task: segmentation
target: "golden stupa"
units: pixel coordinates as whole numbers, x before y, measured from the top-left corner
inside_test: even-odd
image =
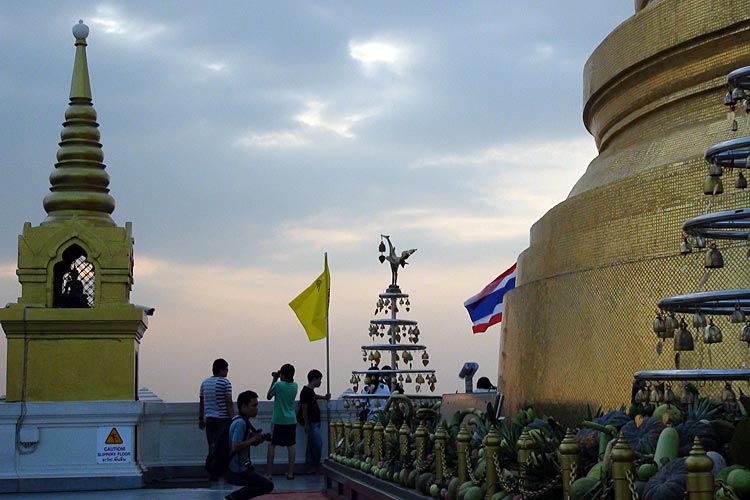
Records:
[[[583,121],[596,141],[599,153],[565,199],[532,226],[529,247],[518,258],[517,288],[507,295],[502,326],[500,357],[500,389],[505,393],[508,411],[530,403],[551,414],[570,415],[591,407],[617,408],[630,402],[634,371],[675,368],[675,353],[669,340],[658,355],[656,337],[651,328],[661,297],[715,289],[747,288],[750,281],[747,242],[718,242],[726,260],[735,264],[712,272],[707,284],[699,285],[704,272],[702,252],[680,255],[683,221],[703,213],[750,206],[750,192],[733,188],[737,172],[724,174],[725,194],[706,197],[702,188],[708,165],[703,158],[706,149],[719,142],[750,134],[750,114],[738,113],[739,130],[733,131],[722,104],[729,71],[750,64],[750,0],[635,0],[635,14],[615,29],[596,49],[585,66]],[[697,347],[694,352],[682,353],[680,367],[740,368],[750,361],[750,347],[738,341],[739,327],[722,322],[725,338],[722,344]]]

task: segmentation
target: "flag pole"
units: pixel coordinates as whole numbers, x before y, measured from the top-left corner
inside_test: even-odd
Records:
[[[330,337],[329,327],[330,305],[330,277],[329,279],[327,297],[326,331],[326,394],[330,394],[330,345],[329,341]],[[326,403],[326,415],[328,426],[328,453],[329,455],[334,451],[330,449],[331,436],[330,399]],[[325,266],[327,269],[327,252],[325,252],[324,257]]]

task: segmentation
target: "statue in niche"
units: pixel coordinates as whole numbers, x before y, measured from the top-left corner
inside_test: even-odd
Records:
[[[68,274],[61,296],[61,307],[68,308],[89,308],[88,295],[84,293],[83,285],[79,278],[79,272],[75,269],[71,269]]]

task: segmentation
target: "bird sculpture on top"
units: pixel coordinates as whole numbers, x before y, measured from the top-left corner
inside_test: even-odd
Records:
[[[380,262],[382,263],[387,260],[390,264],[392,275],[392,281],[389,288],[398,289],[397,281],[399,264],[403,268],[406,266],[408,257],[418,250],[416,249],[411,249],[403,251],[400,256],[397,255],[394,247],[388,235],[381,235],[381,242],[379,248],[381,254],[379,257]],[[385,250],[385,246],[382,240],[383,238],[388,242],[389,252],[388,256],[382,255]]]

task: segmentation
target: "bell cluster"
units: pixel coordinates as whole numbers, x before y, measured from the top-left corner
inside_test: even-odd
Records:
[[[689,330],[687,322],[683,316],[678,322],[674,312],[668,312],[658,311],[653,323],[653,331],[660,340],[674,339],[674,351],[694,351],[696,338],[702,340],[704,344],[715,344],[723,341],[723,335],[721,329],[714,323],[713,318],[709,318],[707,323],[706,316],[698,310],[692,316],[692,325],[696,332],[695,338]],[[750,346],[750,322],[738,304],[728,319],[734,324],[744,324],[740,331],[739,340],[746,343]]]
[[[724,167],[712,162],[709,166],[708,174],[704,181],[703,188],[704,195],[718,195],[724,193],[724,186],[721,178],[724,174]],[[738,175],[734,185],[738,189],[743,189],[747,188],[748,184],[747,178],[743,174],[741,170],[738,170]],[[744,168],[750,168],[750,165],[747,164],[747,159],[744,159],[735,164],[726,168],[729,170]]]
[[[664,403],[679,405],[686,407],[694,403],[699,396],[699,390],[695,385],[689,382],[683,382],[682,391],[679,397],[675,394],[672,388],[672,382],[659,383],[655,382],[646,382],[645,386],[639,389],[634,396],[634,403],[639,404],[651,404],[658,405]],[[733,390],[731,382],[726,382],[721,396],[721,400],[726,413],[737,413],[739,409],[736,394]]]
[[[711,242],[708,246],[704,236],[700,235],[690,238],[686,235],[684,235],[680,247],[681,254],[685,255],[693,253],[693,249],[706,250],[704,258],[704,267],[707,269],[719,269],[724,267],[724,260],[722,255],[715,242]]]
[[[387,336],[389,343],[393,344],[401,342],[403,338],[407,339],[410,343],[415,344],[419,341],[420,331],[417,325],[407,326],[409,325],[387,324],[371,322],[368,333],[373,342],[378,337],[382,338]]]
[[[378,368],[382,357],[381,351],[374,347],[364,346],[362,350],[362,357],[364,362],[371,361],[371,368]],[[414,356],[410,350],[405,350],[399,355],[398,350],[393,350],[392,354],[396,362],[401,361],[409,364],[409,369],[413,369]],[[428,366],[430,359],[428,354],[425,349],[420,355],[423,366]]]
[[[408,297],[392,298],[382,298],[382,297],[377,300],[374,314],[383,313],[387,313],[388,315],[391,311],[400,312],[399,306],[404,307],[406,312],[410,312],[410,301]]]
[[[422,384],[427,384],[430,392],[434,392],[436,387],[437,378],[434,372],[414,372],[413,371],[398,373],[395,378],[400,385],[407,384],[416,384],[414,388],[418,394],[421,390]],[[360,383],[361,384],[363,380],[362,375],[357,373],[353,373],[349,381],[354,392],[358,392]],[[371,384],[371,375],[364,375],[364,386]],[[415,375],[414,379],[411,375]]]
[[[737,84],[736,80],[730,74],[727,85],[728,89],[724,97],[724,104],[727,108],[727,118],[731,125],[730,129],[734,132],[738,131],[739,126],[736,115],[738,110],[744,109],[747,121],[750,111],[750,96],[746,90]]]

